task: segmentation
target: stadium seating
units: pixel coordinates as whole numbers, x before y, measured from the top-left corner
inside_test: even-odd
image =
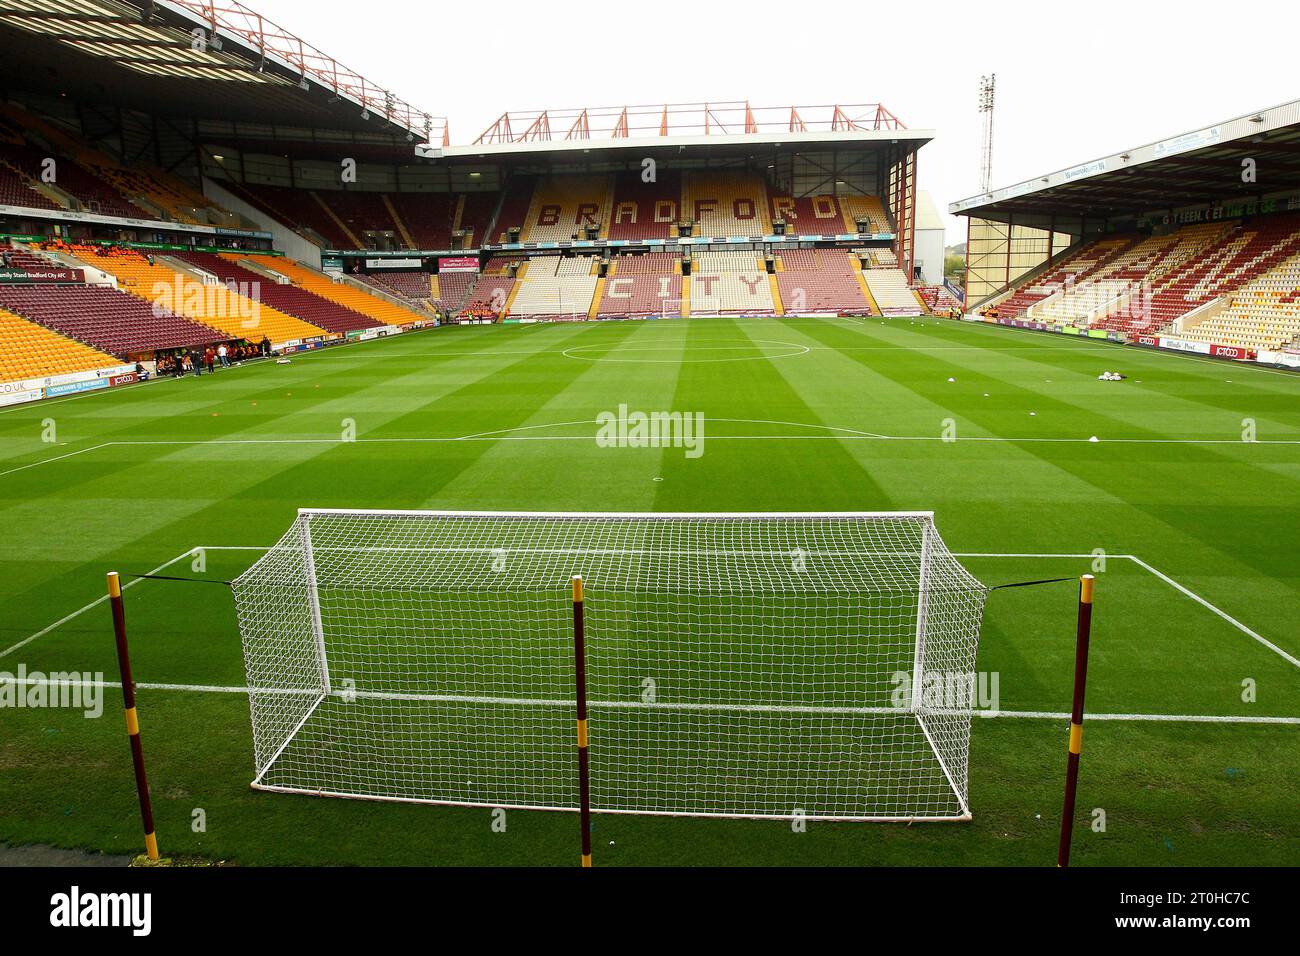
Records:
[[[923,311],[919,300],[911,288],[906,276],[901,270],[894,268],[874,268],[866,270],[863,274],[871,295],[882,314],[893,315],[919,314]]]
[[[856,221],[860,218],[868,219],[872,233],[894,233],[894,227],[879,197],[874,196],[840,195],[839,201],[847,233],[857,233]]]
[[[158,308],[135,296],[102,286],[32,284],[28,285],[0,285],[0,307],[105,352],[121,357],[167,349],[209,344],[228,339],[225,333]]]
[[[2,145],[0,145],[0,205],[6,205],[42,209],[56,209],[62,208],[35,189],[28,178],[9,163]]]
[[[603,229],[609,189],[608,176],[555,176],[541,179],[536,183],[521,238],[526,242],[551,242],[585,238],[585,228]]]
[[[774,315],[775,311],[769,278],[764,269],[759,266],[758,253],[750,251],[710,251],[696,254],[693,258],[689,292],[691,315],[725,314]]]
[[[72,246],[74,254],[86,264],[115,276],[123,291],[170,309],[186,317],[221,331],[227,338],[260,341],[264,335],[277,347],[285,342],[326,336],[325,330],[252,299],[226,286],[197,288],[195,280],[158,259],[152,264],[135,249],[94,245]]]
[[[1135,235],[1125,234],[1092,241],[1064,254],[1062,258],[1043,272],[1018,288],[1009,296],[984,311],[999,318],[1015,318],[1023,315],[1029,307],[1058,292],[1068,284],[1081,282],[1100,266],[1137,240]]]
[[[1125,304],[1123,300],[1140,291],[1143,284],[1149,285],[1199,253],[1223,231],[1221,226],[1197,225],[1160,236],[1150,236],[1126,248],[1098,265],[1086,278],[1063,287],[1059,294],[1029,308],[1026,314],[1036,321],[1057,325],[1074,324],[1093,319],[1097,310],[1112,310]],[[1108,318],[1102,317],[1092,323],[1096,326],[1133,331],[1136,323],[1126,309]],[[1141,300],[1135,300],[1135,309]]]
[[[121,364],[121,360],[109,354],[59,334],[43,326],[30,322],[11,312],[0,309],[0,382],[12,382],[114,367]]]
[[[466,231],[466,235],[464,248],[476,248],[489,241],[487,234],[491,220],[501,199],[501,194],[497,192],[475,192],[463,194],[460,203],[459,219],[454,221],[454,228]]]
[[[721,173],[689,172],[684,175],[682,216],[697,222],[697,235],[711,237],[758,237],[772,234],[766,185],[760,176],[744,173]]]
[[[401,326],[425,319],[426,315],[369,294],[347,283],[335,282],[328,276],[286,258],[256,257],[246,254],[223,254],[222,258],[234,264],[265,258],[263,266],[290,278],[297,287],[322,299],[339,305],[371,320],[376,324]]]
[[[784,252],[778,257],[779,267],[776,277],[785,314],[827,313],[865,315],[873,314],[857,275],[858,270],[853,258],[839,250],[798,249]]]
[[[350,235],[362,240],[363,247],[368,247],[364,240],[364,234],[368,232],[396,234],[400,237],[401,229],[390,211],[383,193],[352,189],[337,190],[316,190],[315,195],[343,224]]]
[[[54,160],[52,186],[77,200],[82,211],[94,214],[142,219],[157,219],[153,213],[144,208],[131,203],[106,182],[71,159],[46,148],[40,148],[27,144],[0,143],[0,161],[30,181],[40,178],[47,158]]]
[[[667,253],[650,253],[643,255],[618,257],[611,263],[611,274],[605,281],[596,315],[609,317],[643,315],[681,315],[682,281],[679,256]]]
[[[216,276],[224,282],[236,282],[242,288],[253,282],[261,303],[329,332],[338,334],[374,327],[381,324],[374,319],[292,284],[286,285],[279,284],[257,272],[246,269],[221,255],[212,253],[187,251],[174,253],[175,257]],[[280,260],[271,260],[277,266]]]
[[[325,242],[328,248],[349,249],[363,249],[360,239],[349,235],[343,224],[332,216],[312,190],[256,184],[242,184],[226,182],[222,185],[276,220],[298,231],[313,233]]]
[[[510,229],[517,228],[522,232],[528,221],[528,217],[532,204],[535,180],[529,177],[516,177],[509,182],[494,224],[485,224],[485,234],[481,242],[485,244],[495,244],[507,241]]]
[[[552,256],[531,259],[516,285],[515,295],[509,307],[509,315],[515,318],[569,316],[586,317],[591,307],[597,283],[596,277],[591,274],[591,259]]]
[[[478,273],[449,271],[438,274],[435,278],[438,293],[431,302],[438,308],[447,313],[454,314],[462,308],[479,278]]]
[[[433,293],[430,274],[423,272],[386,272],[381,271],[372,273],[357,273],[352,277],[390,295],[397,295],[415,302],[423,302],[431,300]]]
[[[614,196],[607,238],[618,240],[668,239],[676,236],[676,223],[683,218],[681,211],[681,178],[678,174],[660,170],[654,183],[643,183],[640,173],[620,173],[615,177]]]
[[[1230,303],[1223,311],[1180,333],[1181,337],[1197,341],[1250,348],[1275,350],[1292,345],[1300,334],[1300,254],[1295,254],[1232,293]]]
[[[458,197],[451,193],[435,193],[416,192],[387,194],[387,199],[396,214],[399,227],[408,235],[417,249],[436,250],[451,248],[451,238]]]
[[[772,196],[772,220],[785,219],[787,235],[805,235],[832,236],[846,232],[844,217],[835,196],[800,197]]]
[[[478,316],[489,315],[496,316],[504,311],[514,290],[516,280],[508,276],[496,275],[484,275],[479,277],[461,307],[460,311],[462,315]]]
[[[921,297],[930,312],[934,314],[958,313],[962,312],[962,302],[945,286],[935,286],[931,287],[921,287],[916,290]]]
[[[1219,297],[1244,287],[1300,250],[1300,215],[1277,215],[1235,224],[1218,240],[1160,280],[1144,307],[1149,318],[1145,329],[1153,330],[1165,327],[1183,315]]]

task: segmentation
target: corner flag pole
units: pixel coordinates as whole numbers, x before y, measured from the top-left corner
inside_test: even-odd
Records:
[[[1068,867],[1075,807],[1083,728],[1083,716],[1093,601],[1094,577],[1090,574],[1081,575],[1077,625],[1074,688],[1068,752],[1067,773],[1058,852],[1058,867]]]
[[[584,611],[584,590],[582,577],[576,574],[572,579],[577,716],[577,733],[579,780],[579,799],[581,842],[581,867],[592,866],[591,851],[588,734],[587,715]]]
[[[107,584],[112,613],[123,693],[126,722],[133,762],[136,785],[145,837],[146,854],[149,860],[157,861],[159,857],[151,802],[145,768],[127,642],[124,608],[119,573],[114,571],[107,574]]]

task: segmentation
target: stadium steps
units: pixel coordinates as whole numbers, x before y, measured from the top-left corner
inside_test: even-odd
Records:
[[[0,382],[13,382],[115,367],[122,364],[120,359],[46,327],[27,320],[8,310],[0,309]]]
[[[351,229],[317,191],[310,189],[309,194],[321,207],[333,222],[357,249],[366,248]]]
[[[607,240],[609,236],[613,214],[616,177],[610,174],[606,179],[606,190],[599,236],[600,240]],[[599,303],[599,295],[594,302]]]
[[[604,295],[607,279],[602,277],[597,279],[591,304],[588,310],[587,317],[589,321],[596,320]]]
[[[454,211],[452,223],[452,231],[455,232],[461,230],[464,217],[466,202],[466,194],[460,194],[457,198],[456,207]]]
[[[776,274],[769,274],[767,277],[769,282],[772,301],[774,311],[776,316],[783,316],[785,312],[781,296]]]
[[[413,238],[391,200],[387,194],[381,194],[381,199],[393,221],[403,241],[409,249],[417,249],[420,247]]]

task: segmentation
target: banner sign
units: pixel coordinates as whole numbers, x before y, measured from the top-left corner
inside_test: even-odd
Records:
[[[479,272],[479,261],[477,257],[471,256],[464,256],[460,257],[446,257],[437,259],[439,272]]]
[[[109,380],[102,378],[94,379],[46,387],[46,396],[51,398],[65,395],[74,394],[102,389],[109,387]]]
[[[43,389],[29,389],[9,391],[0,391],[0,407],[16,405],[38,400],[43,397]]]
[[[85,275],[82,269],[56,268],[44,268],[38,271],[31,271],[10,268],[0,269],[0,283],[20,284],[37,283],[76,283],[85,284]]]
[[[162,220],[94,214],[61,208],[45,209],[0,204],[0,215],[18,218],[91,223],[129,227],[156,232],[165,231],[207,235],[211,236],[220,235],[255,238],[269,240],[273,238],[269,232],[234,230],[206,225],[181,223]]]

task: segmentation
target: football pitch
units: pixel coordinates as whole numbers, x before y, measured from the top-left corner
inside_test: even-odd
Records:
[[[1074,856],[1075,865],[1286,865],[1300,857],[1300,376],[1257,367],[936,319],[703,319],[447,328],[293,356],[291,365],[264,364],[0,410],[0,672],[118,677],[103,574],[122,571],[144,745],[163,855],[254,864],[574,865],[579,831],[572,813],[508,810],[503,828],[491,810],[314,798],[254,791],[249,706],[232,594],[223,586],[131,578],[130,573],[231,580],[276,542],[300,508],[644,512],[931,511],[946,544],[984,585],[1095,573],[1098,580]],[[973,722],[970,764],[971,822],[921,825],[768,821],[597,815],[593,829],[596,865],[1051,865],[1055,860],[1071,692],[1075,590],[1068,584],[994,591],[986,608],[977,668],[996,697]],[[98,719],[72,708],[0,708],[0,842],[137,854],[142,842],[118,691],[109,687]],[[599,421],[620,412],[703,417],[692,446],[598,442]],[[1124,372],[1126,381],[1097,381],[1104,370]]]

